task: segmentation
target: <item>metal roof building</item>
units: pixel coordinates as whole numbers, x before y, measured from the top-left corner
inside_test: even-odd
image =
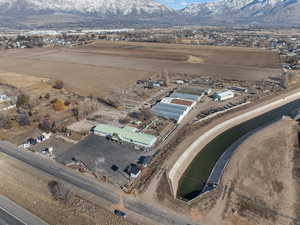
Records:
[[[179,123],[190,110],[192,108],[187,106],[181,105],[172,104],[160,102],[153,106],[151,110],[155,115],[168,119],[172,119],[176,120]]]
[[[123,141],[131,143],[145,147],[149,148],[153,146],[157,139],[155,136],[150,135],[143,133],[139,133],[135,130],[130,127],[127,127],[121,128],[110,125],[104,124],[98,124],[93,130],[95,134],[106,136],[118,135],[119,138]]]
[[[234,92],[230,90],[224,90],[214,93],[212,97],[213,97],[214,101],[224,101],[234,97]]]
[[[177,123],[180,123],[181,121],[196,104],[204,95],[205,94],[205,90],[197,88],[182,88],[174,92],[168,97],[163,98],[160,102],[153,106],[151,110],[155,115],[168,119],[172,119],[177,121]]]
[[[177,92],[173,92],[170,96],[171,97],[183,99],[188,100],[198,101],[200,100],[202,96],[194,95],[185,93],[181,93],[176,91]]]
[[[205,90],[203,89],[198,88],[184,87],[186,88],[182,88],[176,91],[179,93],[194,95],[199,96],[203,96],[205,94]]]
[[[169,112],[157,110],[155,110],[155,109],[151,111],[157,116],[162,117],[168,119],[172,119],[178,121],[180,121],[183,114],[171,112]]]

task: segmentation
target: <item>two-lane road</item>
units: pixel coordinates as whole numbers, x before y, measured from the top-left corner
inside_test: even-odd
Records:
[[[0,195],[0,225],[48,225],[48,224],[26,210],[5,197]]]
[[[21,219],[19,219],[5,210],[1,208],[0,209],[0,225],[27,225],[19,220]]]
[[[99,185],[100,184],[87,177],[84,177],[74,172],[69,170],[58,164],[54,162],[53,163],[48,160],[30,152],[18,150],[12,145],[6,142],[0,141],[0,151],[27,164],[31,165],[33,167],[43,171],[55,177],[75,186],[94,194],[98,196],[107,201],[107,203],[114,204],[119,204],[119,196],[109,189]]]
[[[121,202],[120,199],[122,198],[124,202],[124,206],[128,211],[133,213],[144,217],[156,222],[156,223],[166,225],[185,225],[189,224],[194,225],[199,225],[190,219],[171,210],[166,210],[161,208],[157,208],[141,200],[130,197],[126,197],[122,196],[114,190],[104,186],[95,181],[90,178],[76,173],[68,169],[57,163],[52,162],[37,155],[31,152],[19,150],[11,144],[7,142],[0,141],[0,151],[33,167],[51,175],[65,182],[83,190],[90,193],[95,195],[103,199],[105,208],[108,208],[109,206],[113,207]]]

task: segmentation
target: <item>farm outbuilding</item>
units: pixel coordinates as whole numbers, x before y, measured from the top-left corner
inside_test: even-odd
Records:
[[[234,92],[230,90],[224,90],[214,93],[212,97],[214,101],[224,101],[230,99],[234,97]]]
[[[179,103],[179,99],[176,100],[175,103],[171,103],[176,99],[169,98],[168,99],[164,99],[160,102],[156,104],[156,105],[152,107],[151,111],[156,115],[167,119],[171,119],[177,121],[177,123],[180,123],[190,110],[191,110],[192,106],[187,106],[187,104],[182,104],[182,102],[183,100],[180,101],[180,105]]]
[[[167,97],[163,98],[160,102],[153,106],[151,110],[156,116],[162,117],[168,119],[175,120],[179,124],[182,120],[205,94],[205,90],[197,88],[181,88],[172,93]]]
[[[182,88],[178,90],[177,90],[170,95],[170,97],[183,99],[188,100],[196,101],[200,101],[201,99],[205,94],[205,90],[194,88]]]
[[[97,126],[93,128],[93,132],[98,135],[105,136],[117,136],[120,140],[137,145],[148,148],[151,148],[155,143],[157,139],[156,137],[151,135],[139,132],[134,128],[130,127],[128,127],[120,128],[115,126],[104,124],[98,124]]]

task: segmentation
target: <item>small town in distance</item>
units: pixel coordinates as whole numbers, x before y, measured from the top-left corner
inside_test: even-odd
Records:
[[[300,150],[299,146],[300,92],[300,30],[296,27],[258,25],[240,26],[185,24],[181,26],[169,25],[133,26],[127,21],[122,25],[89,27],[82,25],[52,25],[32,28],[15,23],[12,28],[0,23],[0,179],[0,224],[20,225],[115,225],[263,225],[300,224]]]

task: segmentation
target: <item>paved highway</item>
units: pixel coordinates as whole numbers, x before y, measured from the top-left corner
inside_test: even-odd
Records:
[[[18,150],[10,144],[6,142],[0,141],[0,151],[10,156],[26,163],[49,174],[62,180],[66,182],[74,185],[80,188],[96,195],[107,201],[108,203],[115,204],[119,204],[119,196],[111,191],[111,190],[99,185],[98,183],[87,177],[82,176],[65,168],[62,166],[54,162],[53,163],[48,160],[30,152]]]
[[[161,224],[168,225],[198,225],[190,219],[186,218],[179,214],[176,214],[170,211],[164,210],[166,209],[157,208],[151,205],[133,198],[127,197],[125,197],[124,202],[125,208],[138,214],[151,219]]]
[[[13,145],[7,142],[0,141],[0,151],[29,165],[45,172],[60,179],[81,189],[97,196],[109,203],[114,205],[120,203],[120,196],[111,189],[106,188],[86,176],[80,175],[56,163],[43,158],[31,152],[16,149]],[[189,224],[194,225],[198,224],[187,218],[177,214],[175,212],[163,210],[163,209],[154,207],[140,200],[126,197],[124,199],[124,205],[126,209],[130,211],[155,221],[160,224],[167,225],[185,225]]]
[[[0,196],[0,225],[49,225],[43,221],[26,210],[3,196]]]
[[[16,216],[10,214],[4,210],[0,208],[0,225],[27,225],[24,223],[19,221],[19,219],[15,217]]]

